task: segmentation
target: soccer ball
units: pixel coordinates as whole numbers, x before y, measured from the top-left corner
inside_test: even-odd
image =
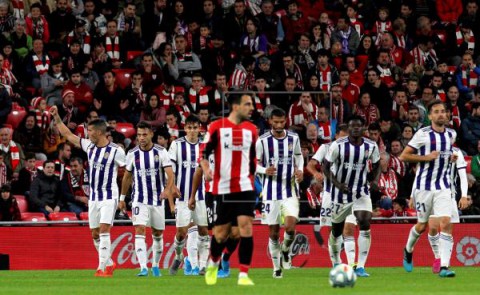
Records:
[[[356,281],[357,277],[353,268],[350,266],[346,264],[339,264],[332,269],[329,274],[329,282],[331,286],[336,288],[337,287],[343,288],[344,287],[353,287]]]

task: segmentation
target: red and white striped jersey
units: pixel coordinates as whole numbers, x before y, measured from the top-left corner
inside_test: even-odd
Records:
[[[214,195],[235,193],[245,191],[252,191],[255,189],[254,184],[254,174],[256,170],[256,161],[255,145],[258,135],[257,130],[255,125],[247,121],[237,124],[232,123],[228,118],[224,118],[211,123],[206,134],[201,148],[203,159],[209,159],[210,154],[214,153],[213,186],[211,191]]]
[[[312,101],[308,106],[311,119],[310,117],[309,119],[309,115],[305,109],[303,108],[301,100],[299,100],[294,104],[292,104],[289,110],[288,116],[288,120],[287,125],[290,126],[297,125],[301,125],[305,123],[303,122],[309,122],[318,119],[317,114],[317,107]]]

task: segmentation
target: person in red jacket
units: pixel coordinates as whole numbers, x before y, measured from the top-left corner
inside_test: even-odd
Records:
[[[308,32],[310,27],[310,22],[306,14],[298,10],[298,3],[294,0],[288,2],[288,9],[286,15],[282,16],[281,20],[285,33],[285,37],[284,41],[286,45],[294,44],[295,40],[300,34]]]
[[[66,90],[72,90],[75,95],[75,100],[74,105],[78,108],[79,116],[83,119],[87,114],[87,112],[93,103],[93,98],[92,89],[82,80],[81,69],[79,68],[74,68],[70,73],[70,79],[67,83],[64,88]]]
[[[438,16],[442,22],[452,23],[456,23],[463,11],[463,1],[451,0],[443,0],[441,1],[435,1],[436,5],[436,11]]]

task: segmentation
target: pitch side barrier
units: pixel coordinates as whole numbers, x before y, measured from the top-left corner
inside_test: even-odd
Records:
[[[44,225],[44,226],[73,225],[88,225],[88,221],[84,220],[67,220],[65,221],[22,221],[0,222],[0,226],[39,226]],[[382,224],[385,223],[398,224],[407,223],[411,223],[417,220],[417,217],[413,216],[411,217],[372,217],[372,223],[378,223]],[[480,223],[480,215],[469,215],[465,216],[460,216],[461,224],[466,223]],[[299,219],[299,223],[304,224],[319,225],[319,217],[303,217]],[[126,225],[132,225],[131,220],[115,220],[114,224],[119,226]],[[166,225],[175,225],[175,219],[165,219]],[[261,222],[261,218],[255,218],[254,221],[258,226]]]

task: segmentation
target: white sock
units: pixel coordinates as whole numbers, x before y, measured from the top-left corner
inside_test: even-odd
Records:
[[[153,254],[152,267],[157,267],[159,266],[159,262],[162,256],[163,252],[164,245],[163,240],[163,235],[162,235],[158,237],[154,236],[152,236],[153,240],[152,251],[153,249]]]
[[[188,229],[188,235],[186,243],[188,258],[192,266],[192,269],[198,267],[198,231],[197,226],[194,226]]]
[[[185,239],[181,240],[183,241],[178,241],[175,235],[174,242],[174,246],[176,255],[176,259],[177,259],[181,260],[183,256],[183,249],[185,245]]]
[[[201,269],[205,267],[206,268],[207,261],[209,256],[210,246],[210,238],[208,235],[202,236],[198,235],[198,243],[199,263],[199,268]]]
[[[93,242],[95,247],[97,251],[98,254],[99,249],[100,239],[93,239]],[[113,261],[110,256],[110,258],[108,260],[106,265],[109,266],[113,265]]]
[[[343,240],[342,236],[335,238],[332,233],[331,231],[330,234],[328,242],[328,248],[332,265],[341,263],[340,253],[342,241]]]
[[[453,246],[453,238],[451,234],[446,234],[448,233],[441,232],[439,236],[439,246],[441,263],[441,267],[448,267],[450,266],[450,262]]]
[[[284,235],[284,239],[282,243],[281,250],[284,252],[286,252],[290,250],[290,247],[293,242],[294,238],[295,238],[295,234],[292,235],[288,234],[285,230]]]
[[[138,261],[140,265],[140,269],[143,269],[147,268],[147,264],[146,247],[145,236],[141,235],[135,235],[135,251],[137,258]]]
[[[98,251],[99,255],[99,264],[98,269],[100,269],[104,272],[107,263],[110,258],[111,252],[110,254],[111,248],[111,246],[110,233],[102,233],[104,234],[100,234],[99,249]]]
[[[364,268],[365,266],[366,261],[368,257],[369,252],[371,243],[371,235],[370,230],[362,231],[361,229],[359,234],[358,241],[358,253],[359,253],[358,257],[358,261],[357,268]]]
[[[428,235],[428,240],[434,254],[435,259],[439,259],[440,258],[439,245],[439,240],[440,236],[437,232],[437,234],[433,236],[429,234]]]
[[[355,240],[354,236],[345,236],[343,237],[344,243],[344,248],[347,259],[347,261],[348,265],[353,266],[355,262],[356,252],[356,247]]]
[[[281,252],[281,248],[279,240],[275,240],[269,239],[269,242],[268,247],[269,251],[273,264],[274,271],[279,270],[280,268],[280,261],[281,257],[280,252]]]
[[[414,247],[420,236],[420,234],[415,230],[415,226],[413,227],[412,227],[409,233],[408,242],[407,240],[406,248],[407,252],[412,253],[413,253]]]

